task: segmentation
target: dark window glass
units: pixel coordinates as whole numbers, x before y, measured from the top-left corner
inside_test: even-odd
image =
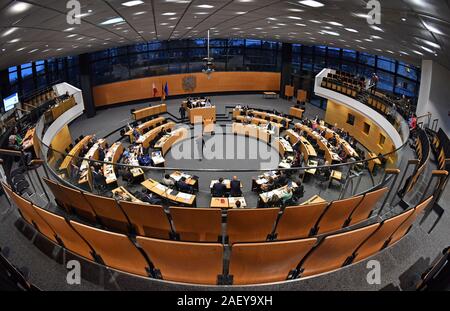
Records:
[[[365,64],[371,66],[375,66],[375,57],[372,55],[365,53],[360,53],[359,60],[359,61],[361,64]]]
[[[380,69],[387,70],[385,71],[395,72],[395,61],[389,59],[384,57],[379,56],[378,58],[377,67]]]

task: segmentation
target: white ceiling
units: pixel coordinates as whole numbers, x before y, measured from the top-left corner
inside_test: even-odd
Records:
[[[247,0],[143,0],[144,4],[128,7],[121,4],[130,0],[81,0],[83,18],[80,25],[69,25],[66,20],[67,11],[67,0],[26,0],[18,5],[18,1],[0,0],[0,69],[30,61],[97,51],[112,47],[132,44],[145,41],[205,37],[209,28],[213,38],[256,38],[313,45],[328,45],[381,55],[420,65],[421,59],[434,59],[450,69],[450,0],[380,0],[382,12],[381,22],[378,29],[371,28],[366,19],[354,13],[367,14],[366,0],[319,0],[324,6],[316,8],[300,4],[301,1]],[[124,22],[107,25],[100,24],[115,17],[123,18]],[[21,7],[26,9],[20,13],[13,10]],[[350,32],[346,28],[354,29],[359,32]]]

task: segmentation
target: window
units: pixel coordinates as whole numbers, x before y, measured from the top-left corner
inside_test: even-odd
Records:
[[[365,53],[360,53],[359,61],[362,65],[363,64],[371,66],[375,66],[375,57],[372,55]]]
[[[10,85],[15,85],[17,83],[18,79],[17,67],[11,67],[8,69],[9,77],[9,81]]]
[[[377,68],[385,70],[391,72],[395,72],[395,61],[385,57],[379,56],[378,59],[377,64]]]
[[[397,73],[398,74],[409,79],[411,79],[415,81],[417,81],[418,77],[418,70],[414,68],[409,65],[402,62],[399,62]]]
[[[348,114],[347,120],[347,124],[349,124],[353,126],[355,122],[355,116],[351,114]]]
[[[371,127],[368,123],[364,122],[364,126],[363,131],[366,135],[369,135],[370,129]]]
[[[379,143],[380,146],[383,146],[385,144],[386,138],[383,134],[380,134]]]

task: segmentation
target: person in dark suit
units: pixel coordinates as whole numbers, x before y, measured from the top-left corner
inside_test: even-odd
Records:
[[[283,172],[281,172],[279,177],[276,182],[276,185],[280,187],[282,187],[286,185],[288,181],[285,173]]]
[[[192,188],[186,182],[186,178],[184,177],[182,177],[176,184],[177,189],[181,192],[190,193],[192,192]]]
[[[234,176],[230,184],[231,189],[230,192],[230,196],[233,197],[241,197],[242,195],[241,186],[241,182],[242,181],[238,180],[237,176]]]
[[[180,114],[182,120],[184,120],[186,115],[186,110],[184,106],[181,106],[179,110]]]
[[[226,192],[226,187],[223,183],[223,178],[220,178],[218,182],[213,185],[213,190],[212,188],[213,196],[216,197],[224,197]]]

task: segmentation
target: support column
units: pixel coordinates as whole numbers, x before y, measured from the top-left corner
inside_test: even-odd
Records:
[[[285,86],[291,84],[292,66],[292,49],[293,47],[291,43],[284,43],[282,44],[281,67],[281,71],[280,96],[283,97],[285,96]]]
[[[93,118],[96,114],[96,109],[93,98],[92,86],[90,73],[89,54],[83,54],[79,56],[80,76],[80,84],[83,96],[85,108],[85,112],[88,118]]]

